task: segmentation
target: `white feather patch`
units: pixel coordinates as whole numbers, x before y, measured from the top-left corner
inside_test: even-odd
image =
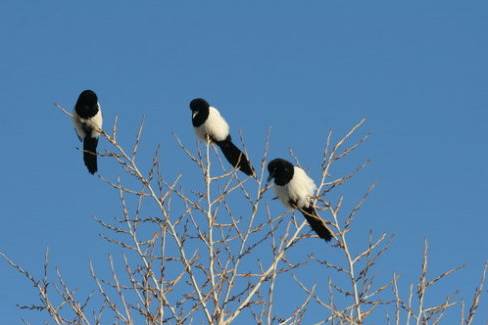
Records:
[[[98,103],[98,111],[96,115],[91,118],[87,119],[81,118],[74,110],[73,115],[73,119],[75,130],[81,141],[87,136],[83,128],[83,125],[88,126],[92,130],[90,136],[94,138],[98,137],[100,134],[99,130],[101,130],[103,123],[103,119],[100,106]]]
[[[76,112],[77,111],[74,111],[72,117],[74,125],[75,130],[78,137],[81,142],[85,137],[86,135],[83,129],[82,128],[80,118]]]
[[[276,194],[282,203],[288,208],[293,208],[289,203],[290,200],[297,203],[297,208],[309,207],[309,205],[316,189],[316,186],[314,182],[306,173],[301,167],[294,166],[294,173],[293,177],[287,185],[281,186],[274,184],[274,190]]]
[[[198,137],[203,140],[206,140],[206,136],[209,135],[213,140],[218,141],[222,141],[226,139],[229,134],[229,125],[221,115],[217,109],[211,106],[209,108],[209,114],[207,120],[200,126],[195,128],[195,131]]]

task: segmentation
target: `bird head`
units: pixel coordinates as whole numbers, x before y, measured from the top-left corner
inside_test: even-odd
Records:
[[[286,185],[293,177],[294,173],[294,166],[288,161],[284,159],[278,158],[269,162],[267,167],[269,173],[268,182],[274,180],[275,184],[282,186]]]
[[[98,103],[98,99],[96,94],[94,91],[90,90],[85,90],[81,92],[79,96],[78,101],[81,105],[92,106],[96,105]]]
[[[192,122],[194,127],[197,127],[203,124],[209,115],[210,107],[209,103],[205,100],[202,98],[196,98],[191,101],[189,105],[192,112]]]
[[[201,98],[196,98],[192,100],[189,105],[192,112],[198,112],[209,108],[210,105],[209,104],[205,99]]]
[[[85,90],[80,93],[75,108],[76,112],[83,118],[93,117],[98,111],[98,98],[95,92],[91,90]]]

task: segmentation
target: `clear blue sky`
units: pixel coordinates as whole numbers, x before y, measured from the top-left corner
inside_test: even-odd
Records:
[[[345,199],[357,199],[372,181],[378,181],[379,186],[362,213],[357,226],[365,232],[371,228],[396,234],[394,245],[382,264],[381,274],[402,273],[404,282],[416,280],[424,237],[431,241],[433,270],[437,273],[455,265],[466,263],[467,268],[448,282],[448,292],[457,289],[469,300],[488,254],[486,200],[488,192],[487,155],[488,85],[488,5],[486,1],[283,1],[276,2],[184,1],[85,1],[79,2],[2,0],[0,4],[0,103],[2,125],[0,132],[2,182],[0,199],[1,207],[0,248],[30,270],[40,271],[43,251],[49,245],[54,265],[60,265],[70,284],[80,287],[92,286],[87,270],[90,257],[103,267],[109,247],[97,237],[100,230],[91,217],[112,218],[118,211],[117,195],[85,170],[70,121],[52,107],[55,100],[71,108],[81,90],[90,87],[98,92],[108,124],[118,113],[127,143],[136,132],[137,122],[146,115],[145,149],[148,155],[155,143],[161,143],[166,176],[180,171],[191,174],[192,166],[176,148],[170,132],[176,131],[186,143],[194,143],[187,104],[192,97],[203,96],[222,110],[236,135],[242,129],[252,156],[259,157],[266,128],[272,126],[272,156],[286,156],[288,146],[294,148],[303,165],[318,178],[320,151],[329,127],[341,132],[363,117],[368,118],[367,128],[374,136],[354,159],[370,158],[374,162],[347,190]],[[0,323],[7,324],[20,323],[16,303],[36,303],[36,293],[22,278],[0,262]],[[39,314],[21,314],[35,324],[40,322]],[[488,298],[481,303],[487,311]]]

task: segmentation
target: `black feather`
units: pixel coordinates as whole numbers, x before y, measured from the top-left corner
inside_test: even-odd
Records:
[[[233,143],[229,135],[225,140],[221,141],[214,141],[221,149],[224,155],[228,161],[233,167],[238,168],[244,173],[249,176],[255,175],[254,170],[250,162],[244,153],[236,146]]]
[[[328,227],[324,221],[324,220],[319,217],[315,209],[311,203],[309,207],[305,207],[300,209],[302,213],[308,222],[311,227],[317,234],[321,238],[329,242],[333,237],[332,231]]]
[[[82,118],[87,119],[92,117],[96,115],[99,111],[98,98],[94,91],[90,90],[85,90],[80,94],[75,106],[75,110],[78,115]]]
[[[98,138],[94,138],[89,136],[86,136],[83,141],[83,156],[84,162],[88,170],[91,174],[93,174],[98,171],[97,170],[97,159],[96,150],[98,142]]]
[[[209,115],[210,110],[209,108],[210,106],[207,101],[201,98],[194,98],[190,103],[190,108],[192,111],[192,123],[194,127],[198,127],[204,124],[207,119]]]

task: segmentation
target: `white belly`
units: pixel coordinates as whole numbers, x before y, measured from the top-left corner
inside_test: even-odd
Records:
[[[87,135],[84,130],[83,125],[87,127],[92,130],[89,136],[94,138],[100,135],[100,130],[102,129],[103,121],[102,115],[100,106],[97,114],[91,118],[87,119],[80,118],[76,112],[73,112],[73,120],[75,128],[77,134],[80,139],[84,139]]]
[[[206,140],[207,135],[211,137],[215,141],[222,141],[226,139],[229,134],[229,126],[225,120],[220,114],[214,107],[209,107],[209,115],[206,121],[200,126],[195,128],[195,131],[198,137],[203,140]]]
[[[295,166],[294,169],[294,175],[292,179],[287,185],[281,186],[275,184],[274,189],[277,196],[284,205],[288,208],[294,208],[290,205],[290,201],[295,202],[298,208],[308,207],[316,190],[316,186],[313,180],[306,174],[304,170],[299,167]]]

